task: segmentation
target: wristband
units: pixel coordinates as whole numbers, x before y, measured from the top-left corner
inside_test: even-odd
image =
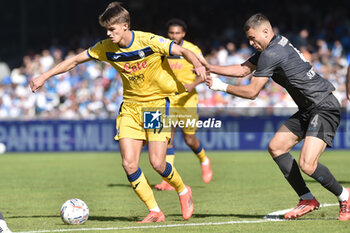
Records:
[[[217,91],[221,91],[226,92],[227,90],[228,84],[227,84],[223,82],[218,78],[213,78],[213,81],[211,86],[210,89]]]

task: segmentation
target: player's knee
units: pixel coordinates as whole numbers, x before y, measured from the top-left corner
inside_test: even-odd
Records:
[[[189,146],[194,146],[194,145],[196,141],[195,135],[185,134],[184,133],[184,137],[185,143]]]
[[[165,168],[165,161],[157,160],[151,160],[150,162],[152,167],[153,167],[154,170],[161,174],[162,173],[164,172]]]
[[[310,176],[314,173],[317,163],[316,165],[313,163],[308,161],[302,160],[300,160],[299,163],[300,169],[306,174]]]
[[[136,162],[124,159],[122,162],[122,165],[127,174],[132,174],[132,173],[137,171],[138,167],[138,164]]]
[[[286,151],[279,145],[280,144],[274,141],[270,141],[269,145],[268,146],[268,151],[272,157],[276,157],[284,153],[289,152],[287,151]]]

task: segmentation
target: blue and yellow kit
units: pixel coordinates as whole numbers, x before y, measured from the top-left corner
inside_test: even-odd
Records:
[[[171,51],[173,43],[172,41],[163,37],[150,33],[138,31],[131,31],[132,35],[132,39],[130,43],[127,47],[121,47],[108,39],[100,41],[88,49],[88,54],[91,58],[110,63],[120,74],[123,82],[123,102],[117,120],[117,134],[115,139],[126,138],[140,139],[154,141],[163,141],[166,137],[170,138],[166,132],[151,135],[150,131],[143,129],[143,109],[148,107],[163,108],[164,115],[167,102],[166,97],[179,94],[186,91],[182,83],[177,80],[168,63],[167,56],[171,56]]]

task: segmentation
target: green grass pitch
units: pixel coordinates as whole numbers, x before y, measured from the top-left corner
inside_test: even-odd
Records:
[[[326,207],[305,216],[299,220],[285,221],[264,221],[263,217],[269,213],[294,207],[298,203],[298,198],[266,151],[238,151],[226,152],[208,151],[214,173],[213,180],[208,184],[203,183],[198,159],[190,152],[176,152],[175,165],[185,183],[192,186],[195,209],[193,216],[189,221],[183,221],[178,198],[174,191],[154,191],[156,199],[166,218],[165,223],[146,224],[142,225],[135,223],[147,215],[147,209],[137,197],[130,186],[121,165],[120,153],[65,153],[5,154],[0,156],[0,209],[3,213],[11,230],[15,232],[57,232],[61,229],[70,232],[218,232],[350,232],[350,221],[344,222],[337,221],[339,206]],[[326,164],[343,186],[350,186],[350,151],[325,151],[319,162]],[[89,220],[83,225],[77,226],[64,225],[59,216],[60,206],[69,198],[79,198],[86,202],[90,210]],[[336,204],[337,200],[334,196],[311,178],[304,176],[309,188],[321,203]],[[147,153],[143,153],[139,165],[153,186],[161,181],[160,177],[149,165]],[[293,154],[297,159],[300,153],[293,150]],[[160,228],[141,228],[143,227],[164,226]],[[95,230],[83,231],[82,228]]]

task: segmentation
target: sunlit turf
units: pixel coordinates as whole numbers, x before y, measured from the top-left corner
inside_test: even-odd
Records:
[[[117,228],[146,226],[135,223],[147,215],[147,209],[134,193],[127,180],[121,165],[120,153],[97,153],[67,153],[7,154],[0,156],[0,207],[12,231],[16,232],[67,229],[94,228]],[[183,221],[178,198],[174,191],[158,191],[154,189],[154,193],[159,205],[166,217],[165,223],[147,224],[147,226],[199,223],[216,223],[234,221],[249,221],[262,220],[267,213],[294,207],[298,201],[298,197],[285,180],[279,169],[266,151],[236,151],[226,152],[208,151],[214,173],[213,180],[208,184],[203,184],[199,162],[192,152],[177,152],[175,165],[185,183],[192,186],[195,209],[193,216],[189,221]],[[257,223],[238,223],[221,225],[179,226],[169,228],[116,230],[101,231],[97,230],[88,232],[149,232],[153,231],[162,232],[326,232],[350,232],[350,222],[337,221],[339,206],[324,207],[296,221],[267,222]],[[350,186],[350,151],[326,151],[319,160],[328,167],[343,186]],[[59,216],[60,206],[69,198],[79,198],[86,202],[90,210],[90,216],[86,224],[79,226],[64,225]],[[309,188],[321,203],[337,203],[337,199],[329,192],[311,178],[304,176]],[[147,153],[143,153],[139,164],[152,186],[160,182],[161,178],[149,165]],[[298,159],[298,151],[293,151],[293,155]]]

